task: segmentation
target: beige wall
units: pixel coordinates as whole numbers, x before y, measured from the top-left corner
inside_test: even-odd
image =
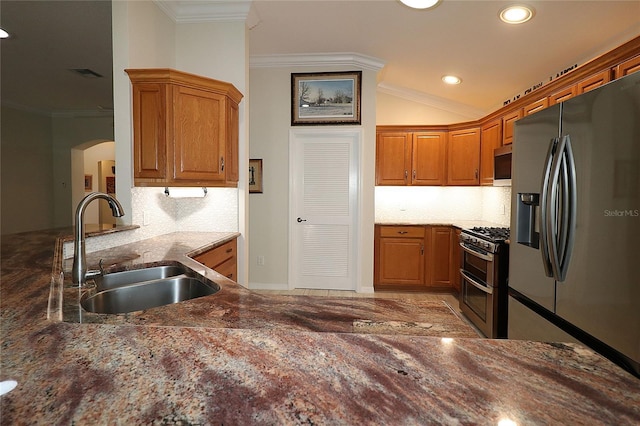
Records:
[[[377,93],[376,116],[376,123],[379,125],[433,125],[448,124],[464,122],[479,118],[461,114],[448,110],[413,101],[379,91]]]
[[[289,157],[289,140],[291,101],[291,73],[312,71],[305,67],[283,67],[279,68],[254,68],[250,70],[250,90],[251,94],[250,115],[250,158],[263,158],[263,193],[249,195],[249,231],[251,237],[249,251],[249,282],[251,288],[288,288],[288,271]],[[375,96],[376,72],[364,70],[362,84],[362,114],[363,144],[361,148],[360,204],[361,208],[356,233],[359,237],[358,249],[361,260],[355,267],[360,268],[357,287],[361,289],[373,286],[373,243],[375,152]],[[328,67],[321,69],[315,66],[313,71],[341,71],[339,68]],[[265,256],[264,266],[257,265],[257,255]]]
[[[1,148],[1,214],[1,233],[6,234],[51,228],[53,224],[53,174],[51,134],[51,118],[43,115],[2,107]]]

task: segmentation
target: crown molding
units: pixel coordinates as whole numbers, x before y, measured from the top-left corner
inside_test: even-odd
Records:
[[[477,120],[487,115],[487,111],[480,109],[461,103],[414,90],[381,82],[377,87],[378,92],[384,93],[404,99],[422,104],[442,110],[457,114],[472,120]]]
[[[113,110],[111,109],[72,110],[49,110],[37,108],[6,100],[2,100],[1,105],[4,107],[13,109],[31,114],[35,114],[52,118],[69,118],[92,117],[113,117]]]
[[[176,23],[220,22],[241,21],[246,21],[251,7],[251,1],[239,0],[232,1],[226,0],[208,0],[204,1],[184,0],[153,0],[156,5],[168,16]]]
[[[298,54],[251,55],[249,61],[250,68],[265,68],[288,67],[302,67],[351,66],[366,70],[378,71],[384,67],[385,63],[380,59],[352,52],[347,52],[343,53],[322,53]]]

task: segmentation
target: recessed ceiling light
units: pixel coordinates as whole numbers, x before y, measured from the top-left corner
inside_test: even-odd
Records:
[[[399,1],[409,7],[416,9],[427,9],[433,7],[438,4],[441,0],[401,0]]]
[[[534,10],[532,7],[521,5],[512,5],[502,9],[499,15],[501,20],[506,23],[513,24],[518,24],[526,22],[532,18],[534,14]]]
[[[446,83],[447,84],[453,85],[460,84],[462,80],[458,77],[453,75],[446,75],[442,77],[442,81]]]
[[[1,28],[0,29],[0,39],[8,38],[9,36],[8,32]]]

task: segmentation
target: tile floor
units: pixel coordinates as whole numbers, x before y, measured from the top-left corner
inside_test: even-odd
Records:
[[[393,292],[388,291],[371,293],[357,293],[353,291],[326,290],[304,289],[296,289],[291,291],[283,290],[251,290],[262,294],[285,295],[320,296],[355,298],[401,298],[417,300],[444,301],[448,303],[454,309],[459,310],[458,295],[450,293],[433,293]]]

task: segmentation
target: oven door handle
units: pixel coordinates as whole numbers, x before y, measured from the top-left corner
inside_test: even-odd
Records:
[[[491,262],[494,260],[493,255],[488,253],[486,254],[479,252],[468,247],[462,242],[458,243],[462,249],[470,254],[471,254],[484,260]]]
[[[484,285],[470,276],[462,269],[460,269],[460,272],[463,278],[477,288],[482,291],[488,294],[492,294],[493,293],[492,288],[485,285]]]

